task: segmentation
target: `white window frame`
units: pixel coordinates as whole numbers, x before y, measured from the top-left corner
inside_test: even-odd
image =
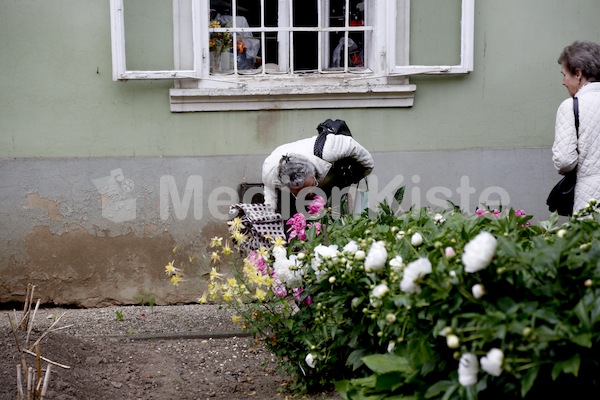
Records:
[[[110,0],[113,67],[113,81],[152,79],[169,79],[174,81],[174,88],[170,89],[170,103],[172,112],[281,109],[393,107],[411,107],[413,103],[416,86],[409,83],[408,77],[417,74],[464,74],[473,71],[474,21],[474,0],[461,0],[461,28],[460,65],[409,65],[410,0],[368,0],[370,20],[367,24],[373,27],[365,56],[368,69],[357,74],[347,70],[336,73],[329,72],[310,76],[295,73],[270,75],[266,74],[250,75],[212,76],[209,72],[209,56],[205,38],[209,35],[209,0],[173,0],[174,60],[175,70],[149,71],[128,70],[126,64],[123,5],[124,0]],[[180,22],[180,2],[192,5],[191,28]],[[404,54],[396,54],[396,24],[404,22],[403,39]],[[192,43],[185,43],[179,33],[186,28]],[[279,0],[280,7],[284,7],[288,0]],[[185,68],[180,69],[184,59],[188,60]]]

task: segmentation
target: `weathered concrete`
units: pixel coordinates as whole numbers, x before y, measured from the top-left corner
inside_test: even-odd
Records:
[[[35,283],[37,296],[45,303],[90,307],[140,303],[145,298],[153,297],[158,305],[193,302],[206,287],[202,274],[210,269],[208,243],[213,236],[227,236],[226,218],[229,204],[238,202],[237,190],[241,182],[260,182],[260,172],[263,156],[233,157],[171,158],[127,158],[32,160],[1,160],[0,166],[0,302],[23,301],[28,283]],[[406,186],[403,207],[432,205],[436,207],[448,206],[447,199],[471,214],[481,201],[492,205],[499,202],[506,208],[520,208],[540,219],[549,217],[544,201],[548,192],[558,178],[552,167],[549,149],[474,150],[435,152],[400,152],[375,154],[376,169],[368,181],[374,200],[391,199],[397,187]],[[187,284],[179,288],[171,286],[164,273],[164,265],[173,259],[177,266],[185,267]],[[188,265],[188,255],[196,256],[195,266]]]

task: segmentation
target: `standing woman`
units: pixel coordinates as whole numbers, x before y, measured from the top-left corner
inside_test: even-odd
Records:
[[[586,206],[591,199],[600,200],[600,44],[588,41],[577,41],[564,48],[558,60],[563,78],[563,83],[571,97],[563,101],[557,110],[555,126],[555,137],[552,149],[554,165],[559,173],[563,175],[577,167],[577,178],[573,211],[577,211]],[[579,120],[578,139],[572,102],[574,97],[578,98]]]

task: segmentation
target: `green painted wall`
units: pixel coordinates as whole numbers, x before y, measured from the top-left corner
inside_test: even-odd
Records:
[[[0,158],[159,156],[192,156],[264,154],[280,143],[315,133],[316,123],[327,118],[344,118],[356,136],[374,152],[480,148],[547,147],[552,143],[555,111],[560,101],[567,96],[556,60],[563,47],[577,38],[600,41],[600,2],[596,0],[477,0],[475,27],[475,71],[469,75],[416,77],[410,80],[418,85],[414,107],[405,109],[325,110],[200,113],[177,114],[169,112],[168,93],[171,82],[113,82],[111,78],[109,0],[2,0],[0,6]],[[457,31],[455,15],[441,19],[439,11],[445,0],[414,0],[412,61],[421,63],[433,54],[448,56],[452,44],[438,39]],[[170,52],[168,34],[158,34],[155,41],[164,40],[162,51]],[[150,21],[165,19],[163,9],[158,9],[155,15],[143,15]],[[429,15],[437,15],[435,22],[424,23]],[[145,53],[138,49],[140,58]]]

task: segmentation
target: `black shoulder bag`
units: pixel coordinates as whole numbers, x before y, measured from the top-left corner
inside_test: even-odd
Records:
[[[365,177],[365,168],[354,159],[350,157],[346,157],[335,162],[330,172],[334,178],[334,186],[342,188],[347,187],[358,182]],[[339,119],[335,120],[328,119],[317,126],[318,136],[314,145],[314,153],[317,157],[322,158],[323,148],[328,134],[343,135],[353,137],[345,121]]]
[[[573,170],[568,172],[564,176],[554,187],[551,191],[546,202],[549,207],[549,211],[553,212],[556,211],[559,215],[566,216],[571,216],[573,212],[575,188],[577,177],[577,166]],[[578,101],[577,97],[573,97],[573,108],[575,119],[575,124],[577,136],[577,141],[579,136],[579,120]]]

